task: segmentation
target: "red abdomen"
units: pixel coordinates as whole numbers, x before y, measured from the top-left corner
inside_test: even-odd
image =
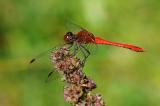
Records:
[[[102,39],[98,37],[96,37],[95,40],[96,44],[100,44],[111,45],[125,48],[138,52],[144,52],[143,48],[141,48],[137,46],[126,44],[124,44],[116,42],[112,42]]]

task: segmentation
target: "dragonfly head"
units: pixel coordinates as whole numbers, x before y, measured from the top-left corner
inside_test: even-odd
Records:
[[[64,36],[64,41],[67,43],[73,43],[75,40],[75,35],[71,32],[67,32]]]

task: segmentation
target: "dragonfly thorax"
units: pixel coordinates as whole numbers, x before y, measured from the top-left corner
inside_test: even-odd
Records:
[[[76,39],[75,35],[71,32],[67,32],[64,36],[64,41],[67,43],[73,43]]]

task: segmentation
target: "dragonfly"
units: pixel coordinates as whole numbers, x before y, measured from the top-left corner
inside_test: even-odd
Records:
[[[74,48],[75,53],[75,55],[79,48],[81,50],[84,56],[83,62],[82,63],[84,64],[86,60],[91,53],[90,52],[90,51],[84,46],[89,44],[100,45],[108,45],[115,46],[128,49],[132,51],[139,52],[144,52],[144,49],[140,47],[134,45],[122,43],[109,41],[102,38],[98,36],[96,36],[92,33],[85,29],[79,26],[75,25],[74,24],[71,26],[77,27],[76,30],[77,28],[78,30],[78,26],[79,28],[79,31],[75,32],[71,31],[67,32],[64,36],[64,40],[66,44],[70,44],[72,47],[72,45],[76,45],[75,50]]]
[[[86,61],[86,60],[89,56],[91,54],[89,49],[85,46],[89,44],[98,45],[108,45],[115,46],[131,50],[131,51],[140,52],[144,52],[144,49],[140,47],[134,45],[122,43],[109,41],[102,38],[98,36],[95,36],[95,35],[84,28],[76,24],[70,22],[70,23],[65,26],[70,30],[64,34],[64,43],[65,41],[64,45],[69,45],[68,49],[69,48],[74,47],[73,52],[76,55],[79,50],[81,51],[84,56],[84,59],[82,61],[82,67],[83,67]],[[36,59],[37,58],[33,58],[30,62],[31,63],[33,63]],[[37,57],[41,57],[45,52],[37,56]],[[52,73],[54,72],[50,72],[48,75],[48,78]],[[51,48],[50,50],[52,50]]]

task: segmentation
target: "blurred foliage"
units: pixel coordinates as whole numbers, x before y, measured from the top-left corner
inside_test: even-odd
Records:
[[[53,79],[47,83],[44,82],[49,71],[54,70],[48,55],[43,57],[33,65],[28,66],[28,62],[31,58],[52,47],[59,44],[63,44],[63,36],[66,31],[65,26],[65,20],[69,19],[86,28],[90,31],[99,36],[112,41],[116,41],[134,44],[145,48],[146,52],[142,53],[136,53],[125,49],[108,46],[99,46],[98,51],[89,57],[84,70],[90,77],[94,79],[98,86],[97,90],[94,92],[100,92],[108,105],[111,106],[160,106],[160,64],[159,57],[160,49],[159,45],[160,33],[159,29],[160,27],[160,0],[120,0],[122,1],[114,0],[39,0],[0,0],[0,106],[57,106],[69,106],[69,104],[64,102],[63,95],[63,83],[61,82],[57,73],[53,74]]]

